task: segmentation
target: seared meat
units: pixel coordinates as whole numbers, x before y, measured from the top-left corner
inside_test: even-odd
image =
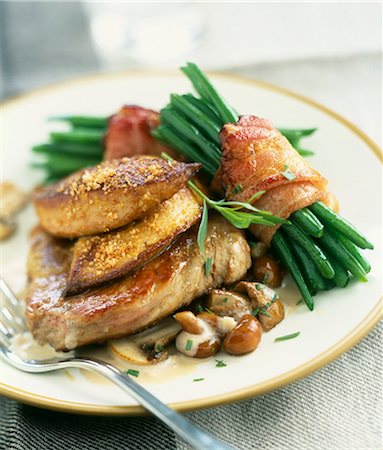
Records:
[[[69,350],[82,345],[131,334],[150,326],[185,305],[211,288],[240,280],[251,265],[250,250],[243,233],[233,227],[221,217],[214,217],[210,219],[205,247],[206,258],[212,257],[213,262],[210,274],[206,275],[203,258],[198,247],[196,227],[189,231],[169,249],[133,273],[111,284],[77,296],[69,297],[63,296],[67,286],[67,278],[71,256],[66,243],[49,235],[39,228],[34,231],[28,267],[29,271],[29,283],[26,296],[27,310],[26,315],[29,326],[35,339],[41,343],[48,343],[58,350]]]
[[[111,117],[109,121],[108,128],[105,138],[105,147],[104,160],[118,159],[125,157],[148,155],[160,156],[163,151],[176,158],[175,152],[171,150],[164,145],[155,140],[151,135],[151,131],[159,125],[159,113],[148,109],[137,106],[123,106],[119,112]]]
[[[110,161],[102,163],[97,166],[80,171],[51,186],[40,190],[36,193],[34,201],[41,225],[54,236],[71,238],[102,233],[125,225],[132,221],[140,218],[163,201],[169,198],[185,185],[188,179],[200,168],[200,164],[189,164],[175,161],[169,162],[161,158],[149,157],[137,157]]]
[[[74,245],[73,256],[68,281],[67,294],[73,294],[81,292],[88,288],[124,275],[158,254],[167,246],[176,239],[178,235],[188,230],[200,218],[202,209],[200,200],[188,187],[179,191],[170,198],[161,204],[140,221],[132,223],[121,229],[98,236],[80,238]]]

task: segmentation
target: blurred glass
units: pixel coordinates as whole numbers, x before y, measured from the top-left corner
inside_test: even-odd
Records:
[[[131,2],[101,2],[83,1],[83,5],[88,18],[91,34],[98,54],[104,65],[111,67],[123,66],[130,62],[145,65],[159,65],[175,60],[193,49],[199,44],[205,28],[205,22],[203,14],[197,4],[191,2],[179,3],[164,3],[159,1],[147,3]]]

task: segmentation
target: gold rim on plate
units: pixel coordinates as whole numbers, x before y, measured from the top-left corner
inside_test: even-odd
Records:
[[[351,348],[367,335],[383,316],[382,301],[381,297],[368,315],[347,335],[337,343],[311,360],[290,371],[264,382],[219,396],[208,397],[204,399],[173,403],[169,405],[176,410],[184,412],[227,404],[270,392],[305,377],[329,363]],[[115,405],[107,406],[65,401],[50,397],[35,394],[0,383],[0,394],[27,404],[70,413],[100,415],[141,415],[146,413],[145,409],[138,405],[119,406]],[[364,141],[381,162],[383,162],[382,152],[378,145],[361,130],[341,115],[313,100],[284,88],[265,82],[237,75],[231,75],[218,72],[209,72],[213,76],[245,84],[256,86],[294,98],[319,110],[339,122]],[[13,97],[0,103],[2,107],[11,106],[33,96],[72,85],[86,84],[91,80],[96,80],[102,78],[116,78],[133,77],[138,75],[147,77],[170,76],[177,75],[175,71],[145,70],[131,70],[118,72],[96,74],[91,76],[85,76],[57,83],[43,87],[22,95]]]

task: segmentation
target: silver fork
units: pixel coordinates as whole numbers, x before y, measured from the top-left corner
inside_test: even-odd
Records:
[[[188,421],[180,414],[171,409],[127,375],[110,364],[93,358],[80,358],[76,357],[62,358],[54,358],[46,360],[23,360],[12,351],[10,347],[12,338],[18,333],[27,331],[25,321],[18,312],[20,303],[5,281],[0,278],[0,291],[3,299],[0,310],[0,356],[12,366],[25,372],[34,373],[40,373],[69,368],[79,368],[95,372],[105,377],[127,392],[145,408],[157,417],[195,449],[233,450],[233,448],[209,434],[196,427]]]

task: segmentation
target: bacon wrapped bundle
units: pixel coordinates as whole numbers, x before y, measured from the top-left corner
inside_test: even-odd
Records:
[[[270,121],[253,116],[241,116],[237,124],[229,123],[225,124],[220,134],[222,149],[222,156],[220,172],[226,198],[237,201],[247,201],[255,194],[260,191],[266,191],[254,201],[253,205],[259,209],[266,210],[282,218],[287,218],[294,212],[319,200],[326,201],[328,195],[327,188],[327,180],[311,167],[309,163],[294,149],[286,138],[274,127]],[[255,236],[268,245],[279,226],[267,227],[260,225],[252,225],[251,230]]]
[[[105,148],[104,159],[108,160],[134,156],[147,155],[160,156],[163,151],[175,157],[175,152],[159,142],[152,137],[151,131],[158,126],[160,121],[158,112],[138,106],[123,106],[118,113],[112,116],[109,121],[107,132],[105,138]]]

